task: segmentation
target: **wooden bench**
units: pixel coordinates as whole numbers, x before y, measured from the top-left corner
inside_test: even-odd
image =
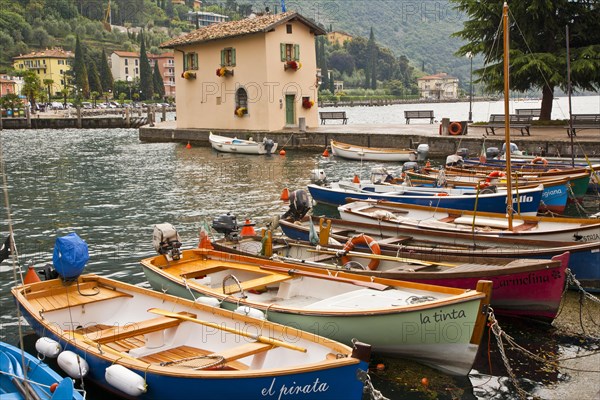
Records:
[[[572,114],[572,127],[568,125],[566,127],[568,136],[571,137],[571,135],[576,136],[576,131],[586,129],[600,129],[600,114]]]
[[[539,119],[541,111],[541,109],[515,109],[516,115],[531,115],[533,119],[534,118],[538,118]]]
[[[321,121],[321,124],[325,124],[326,119],[327,120],[342,120],[342,124],[347,124],[348,119],[345,111],[337,111],[333,112],[319,112],[320,117]]]
[[[431,124],[435,123],[434,122],[434,111],[432,110],[414,110],[412,111],[404,111],[405,118],[406,120],[406,124],[410,124],[410,119],[429,119]]]
[[[530,136],[530,128],[533,116],[531,115],[520,115],[512,114],[509,116],[510,126],[512,128],[520,129],[521,134]],[[495,129],[499,128],[502,129],[505,127],[505,118],[504,114],[491,114],[488,124],[482,126],[485,128],[487,134],[495,135]]]

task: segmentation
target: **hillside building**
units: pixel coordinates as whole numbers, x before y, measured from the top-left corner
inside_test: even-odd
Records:
[[[458,78],[447,75],[447,73],[437,73],[439,74],[429,75],[417,79],[421,98],[441,100],[442,99],[458,99],[458,90],[459,82]]]
[[[346,41],[351,41],[354,37],[344,32],[338,31],[333,31],[328,33],[327,34],[327,40],[332,44],[336,43],[340,45],[341,46],[343,46]]]
[[[2,97],[8,94],[18,94],[17,89],[17,82],[7,75],[0,75],[0,97]]]
[[[18,56],[13,58],[13,68],[17,71],[21,71],[30,70],[35,72],[39,77],[42,84],[46,80],[52,80],[51,91],[52,95],[60,94],[61,90],[65,88],[68,84],[66,75],[71,69],[74,58],[74,54],[70,51],[63,50],[62,48],[54,48],[38,51],[34,51],[27,54]]]
[[[140,52],[114,51],[110,57],[111,72],[115,81],[134,82],[140,78]],[[158,55],[147,53],[148,59],[153,72],[154,70],[154,64],[158,63],[160,72],[165,88],[165,96],[175,97],[175,81],[174,56],[172,52],[169,52]]]
[[[299,126],[300,118],[304,118],[307,126],[318,126],[315,36],[327,33],[312,21],[295,12],[288,12],[274,15],[270,14],[210,25],[164,43],[160,47],[174,49],[177,92],[177,128],[220,129],[227,130],[270,131]]]
[[[188,21],[198,28],[210,25],[217,23],[225,22],[229,21],[229,16],[208,12],[195,11],[188,12]]]
[[[176,94],[175,71],[175,67],[174,54],[171,52],[167,52],[159,55],[153,55],[149,54],[148,56],[151,66],[154,71],[154,64],[158,62],[158,67],[164,84],[165,92],[165,96],[171,97],[175,98]]]

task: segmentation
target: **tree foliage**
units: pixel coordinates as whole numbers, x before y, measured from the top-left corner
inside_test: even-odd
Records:
[[[153,75],[153,84],[154,92],[155,96],[158,95],[157,97],[161,99],[164,98],[165,94],[164,82],[161,75],[159,68],[159,63],[155,62],[154,66]]]
[[[147,55],[145,42],[143,33],[142,35],[141,33],[140,38],[141,45],[140,43],[140,74],[141,98],[143,100],[149,100],[153,99],[154,91],[154,85],[152,71]]]
[[[100,80],[103,91],[112,91],[114,82],[113,75],[108,63],[108,59],[105,51],[103,47],[99,62],[99,70]]]
[[[75,89],[80,90],[82,95],[86,98],[89,97],[90,90],[88,76],[87,68],[85,62],[85,55],[80,40],[77,36],[76,41],[74,59],[72,69],[72,73],[74,80]]]
[[[538,0],[523,2],[512,2],[509,10],[510,32],[510,89],[522,92],[537,88],[543,90],[541,120],[550,120],[554,90],[557,86],[566,91],[567,86],[566,47],[566,26],[570,25],[571,71],[573,87],[588,90],[598,90],[600,86],[600,29],[598,29],[598,18],[600,7],[598,2],[559,0],[553,2]],[[460,10],[465,12],[469,18],[463,29],[455,34],[468,42],[458,50],[457,54],[462,56],[468,53],[483,55],[486,66],[474,72],[485,85],[488,90],[499,92],[503,91],[503,81],[502,62],[503,58],[501,29],[502,7],[496,0],[452,0]]]

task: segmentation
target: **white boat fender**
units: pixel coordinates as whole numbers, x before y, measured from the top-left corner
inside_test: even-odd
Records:
[[[62,350],[61,345],[56,341],[50,338],[46,337],[41,337],[36,341],[35,346],[37,352],[45,357],[56,358]]]
[[[247,306],[240,306],[234,310],[235,313],[248,316],[254,318],[260,319],[261,320],[265,320],[266,318],[264,313],[260,310]]]
[[[195,299],[195,302],[201,304],[213,307],[220,307],[220,301],[216,298],[206,296],[202,296]]]
[[[87,361],[75,353],[71,351],[63,351],[58,355],[57,362],[60,368],[72,378],[77,379],[81,378],[87,375],[89,368]]]
[[[131,396],[138,396],[147,392],[147,386],[144,378],[133,371],[119,364],[114,364],[105,369],[105,378],[108,383],[117,389]]]

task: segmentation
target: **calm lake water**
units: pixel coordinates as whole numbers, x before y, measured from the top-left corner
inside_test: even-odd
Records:
[[[209,148],[197,147],[186,149],[182,144],[164,143],[140,143],[137,130],[68,130],[5,130],[0,133],[2,151],[0,155],[5,166],[13,227],[21,265],[25,268],[30,261],[38,268],[51,262],[55,238],[75,231],[89,244],[90,258],[86,271],[145,286],[145,278],[138,263],[140,259],[154,254],[151,242],[153,227],[156,223],[170,222],[179,230],[185,247],[196,247],[199,228],[220,214],[232,212],[240,219],[251,218],[261,226],[288,209],[279,197],[283,188],[293,190],[305,187],[309,182],[311,168],[323,168],[329,177],[351,178],[356,172],[366,176],[375,163],[361,164],[343,160],[325,159],[320,154],[288,151],[287,156],[260,157],[218,154]],[[6,260],[0,266],[0,304],[2,312],[0,338],[15,345],[18,339],[16,312],[10,290],[14,283],[11,260]],[[500,371],[498,376],[490,377],[476,373],[459,384],[466,387],[466,398],[509,399],[514,397],[505,388],[505,379]],[[2,242],[8,231],[6,207],[2,201],[1,232]],[[380,381],[384,396],[391,398],[401,398],[396,389]],[[94,394],[89,399],[105,398],[103,394]],[[375,107],[366,110],[380,112]]]

